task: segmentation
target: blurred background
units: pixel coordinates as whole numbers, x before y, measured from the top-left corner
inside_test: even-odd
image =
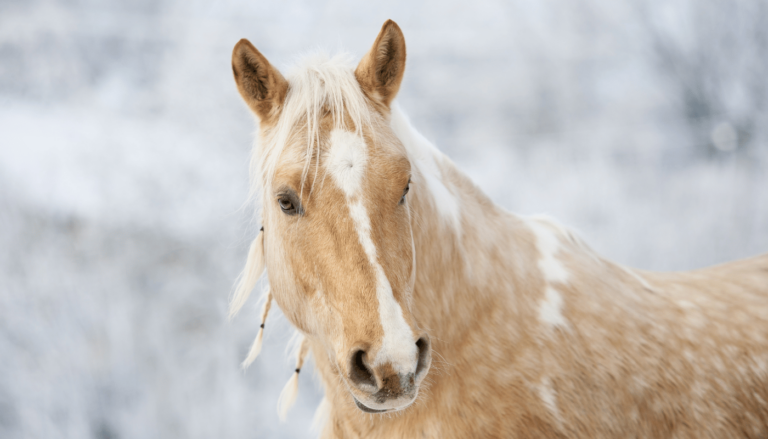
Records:
[[[298,54],[320,47],[363,55],[388,17],[397,21],[406,35],[409,59],[399,103],[415,124],[502,206],[521,214],[547,213],[579,231],[600,253],[622,263],[654,271],[691,269],[768,251],[768,3],[762,0],[625,0],[484,1],[480,2],[391,0],[368,5],[344,1],[0,0],[0,438],[305,438],[321,394],[311,374],[302,374],[298,402],[286,424],[279,424],[275,408],[279,392],[294,368],[284,349],[292,331],[280,313],[271,313],[263,354],[246,373],[238,367],[258,329],[257,300],[252,299],[234,323],[225,320],[226,302],[257,226],[247,199],[247,162],[256,125],[236,91],[230,68],[231,48],[246,36],[277,66],[289,66]]]

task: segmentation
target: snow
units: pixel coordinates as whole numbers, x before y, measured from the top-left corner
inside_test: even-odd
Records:
[[[93,438],[306,437],[321,393],[311,374],[301,375],[299,396],[286,424],[278,423],[276,397],[294,369],[284,351],[291,329],[279,312],[272,312],[261,357],[244,373],[239,367],[258,328],[258,304],[253,298],[234,322],[226,322],[226,303],[256,228],[248,198],[248,157],[255,125],[236,92],[230,69],[231,50],[237,40],[247,36],[276,66],[285,66],[298,54],[316,47],[345,48],[360,57],[369,47],[385,18],[394,18],[406,33],[409,59],[398,103],[416,128],[441,148],[503,207],[522,214],[546,213],[577,229],[601,254],[633,267],[662,270],[690,269],[768,251],[768,91],[761,85],[768,72],[767,45],[758,43],[762,2],[672,2],[660,9],[639,0],[625,5],[607,1],[483,2],[468,8],[465,3],[392,1],[373,5],[330,2],[76,1],[33,0],[0,3],[0,249],[0,437]],[[730,44],[721,29],[738,29]],[[721,142],[723,126],[729,127],[725,151]],[[709,30],[699,23],[721,23]]]

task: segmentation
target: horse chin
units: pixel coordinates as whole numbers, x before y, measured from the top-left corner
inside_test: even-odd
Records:
[[[364,412],[369,413],[385,413],[389,411],[393,411],[395,409],[386,409],[380,410],[372,409],[366,406],[359,401],[353,396],[354,401],[358,408]]]
[[[413,404],[416,399],[415,397],[401,406],[388,408],[378,409],[372,408],[362,403],[353,395],[352,396],[354,401],[356,405],[361,411],[374,414],[389,413],[404,410]]]

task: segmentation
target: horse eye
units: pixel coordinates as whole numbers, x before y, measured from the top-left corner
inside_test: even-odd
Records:
[[[278,200],[278,204],[283,212],[289,215],[294,215],[296,212],[295,206],[289,197],[285,196],[281,196]]]
[[[405,202],[405,198],[408,192],[409,192],[410,182],[410,180],[408,184],[406,187],[403,192],[403,194],[399,203],[402,204]]]

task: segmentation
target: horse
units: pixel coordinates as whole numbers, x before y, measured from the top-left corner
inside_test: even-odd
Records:
[[[253,242],[231,303],[231,316],[242,307],[264,270],[270,280],[259,333],[243,365],[251,364],[260,351],[266,317],[273,300],[300,335],[296,370],[279,399],[282,415],[294,400],[299,373],[306,357],[311,354],[326,393],[318,411],[322,438],[616,438],[768,438],[768,254],[690,272],[659,273],[625,267],[598,255],[578,235],[548,217],[514,215],[497,206],[444,155],[414,129],[395,101],[403,77],[406,58],[405,38],[399,26],[390,20],[383,25],[371,48],[355,66],[348,56],[313,56],[299,63],[286,78],[247,40],[240,40],[233,49],[232,66],[237,89],[260,126],[251,161],[253,193],[261,199],[261,230]]]

